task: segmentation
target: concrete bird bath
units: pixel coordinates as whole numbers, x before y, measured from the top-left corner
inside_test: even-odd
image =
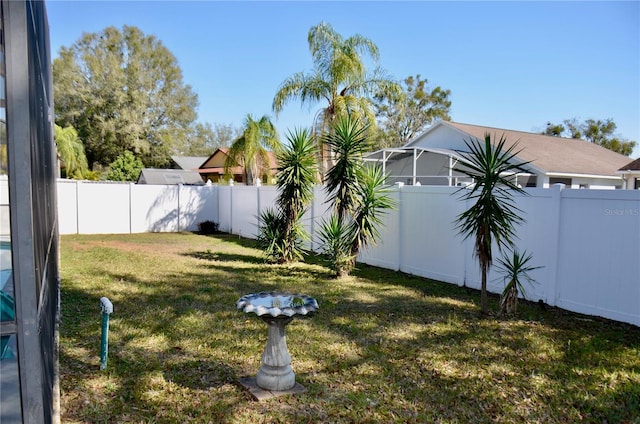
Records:
[[[254,381],[259,388],[271,392],[282,392],[291,390],[296,386],[295,375],[291,367],[291,359],[286,343],[285,326],[297,316],[311,316],[318,308],[317,301],[309,296],[305,295],[282,292],[262,292],[242,296],[237,302],[237,308],[245,313],[254,313],[268,325],[268,337],[265,349],[261,358],[261,366]]]

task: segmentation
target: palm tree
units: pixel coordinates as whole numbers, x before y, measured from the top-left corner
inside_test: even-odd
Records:
[[[332,202],[338,218],[341,222],[348,213],[356,209],[358,188],[364,165],[362,158],[369,145],[367,134],[368,125],[363,123],[357,118],[347,115],[339,117],[332,127],[332,131],[324,135],[324,145],[328,146],[335,155],[334,165],[326,172],[326,190],[330,196],[328,200]]]
[[[55,125],[55,140],[59,159],[64,164],[66,177],[73,179],[81,179],[89,177],[88,163],[82,142],[79,138],[76,130],[72,126],[62,127]]]
[[[333,203],[334,215],[321,225],[320,238],[338,277],[348,274],[355,265],[355,261],[361,248],[376,243],[379,238],[378,228],[381,224],[381,215],[385,210],[393,207],[393,203],[384,185],[385,178],[378,168],[365,168],[362,157],[369,144],[366,136],[368,125],[363,123],[358,119],[348,115],[339,117],[332,127],[332,131],[325,135],[325,142],[336,154],[335,164],[330,168],[326,175],[327,180],[325,189],[329,195],[328,201]]]
[[[281,147],[276,129],[274,125],[266,115],[256,121],[249,113],[245,118],[243,134],[230,146],[227,158],[225,162],[225,173],[229,173],[230,168],[237,166],[242,166],[244,176],[244,180],[247,185],[252,185],[255,179],[266,174],[268,176],[270,169],[270,162],[267,150],[269,149],[277,152]]]
[[[456,193],[462,193],[461,199],[475,201],[469,209],[458,215],[456,228],[466,239],[475,236],[474,254],[478,259],[482,275],[481,292],[481,314],[487,314],[487,273],[493,262],[492,243],[496,242],[499,249],[509,246],[515,236],[515,225],[525,221],[521,216],[522,211],[513,203],[513,193],[527,194],[507,175],[515,169],[520,169],[529,162],[515,164],[516,156],[521,152],[516,150],[517,142],[505,150],[506,137],[502,136],[494,146],[490,134],[485,134],[484,142],[474,138],[464,141],[470,153],[463,154],[467,162],[461,172],[474,179],[473,186],[460,188]]]
[[[305,129],[289,132],[288,137],[289,144],[283,150],[278,153],[277,158],[279,164],[276,185],[279,192],[276,202],[277,210],[269,209],[261,213],[258,240],[264,249],[267,256],[271,261],[279,263],[286,263],[302,258],[302,242],[309,239],[309,235],[300,223],[300,219],[313,199],[313,187],[316,181],[315,144],[310,132]]]
[[[379,67],[368,73],[363,58],[367,56],[377,63],[379,56],[378,47],[369,39],[357,34],[345,39],[333,29],[332,25],[322,22],[311,28],[308,34],[308,43],[313,62],[313,70],[309,73],[299,72],[283,81],[273,100],[272,107],[276,114],[280,113],[287,102],[293,99],[298,99],[311,107],[319,102],[326,101],[326,106],[316,114],[313,130],[318,134],[329,131],[336,117],[347,114],[358,116],[373,127],[375,126],[375,116],[370,99],[378,93],[386,93],[391,96],[402,96],[402,88]],[[318,150],[320,157],[321,171],[323,175],[329,167],[331,151],[321,145]],[[316,139],[320,142],[324,141],[320,138]]]

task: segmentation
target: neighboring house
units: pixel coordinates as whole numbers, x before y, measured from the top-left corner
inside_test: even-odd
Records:
[[[202,157],[198,156],[171,156],[171,162],[170,169],[194,170],[198,170],[201,165],[207,160],[206,156]]]
[[[229,148],[218,148],[215,152],[204,161],[198,170],[203,180],[215,183],[221,182],[231,177],[238,183],[244,183],[244,177],[243,168],[240,166],[233,167],[229,169],[229,175],[225,175],[225,163],[228,157]],[[271,176],[275,175],[277,171],[277,167],[275,155],[273,152],[267,152],[270,162],[270,172]]]
[[[158,169],[146,168],[141,171],[136,184],[165,185],[174,185],[178,184],[191,185],[204,185],[204,182],[197,171],[170,169]]]
[[[386,149],[369,154],[365,160],[378,162],[390,177],[391,183],[402,182],[406,184],[457,185],[468,183],[459,170],[464,167],[464,156],[460,154],[468,151],[465,141],[474,138],[483,140],[486,133],[490,134],[494,142],[504,135],[507,148],[517,142],[517,159],[521,162],[532,161],[525,168],[526,172],[513,173],[517,183],[523,187],[548,187],[557,183],[565,184],[567,188],[615,189],[624,187],[624,181],[618,172],[630,159],[625,156],[584,140],[563,138],[517,131],[444,121],[440,121],[399,149]]]
[[[625,189],[640,189],[640,157],[624,166],[618,170],[618,174],[620,174],[625,183]]]

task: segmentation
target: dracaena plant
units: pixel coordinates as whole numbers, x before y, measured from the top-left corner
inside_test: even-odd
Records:
[[[495,268],[504,276],[506,283],[500,299],[499,311],[498,315],[506,315],[515,314],[517,310],[518,295],[521,294],[526,297],[524,283],[534,284],[535,280],[528,273],[542,267],[538,266],[531,266],[530,262],[532,258],[532,254],[525,251],[521,253],[515,248],[510,255],[506,255],[502,258],[498,259],[498,264]]]
[[[474,183],[468,187],[461,188],[455,192],[461,194],[460,199],[472,202],[468,209],[457,216],[456,228],[465,239],[475,237],[474,255],[478,260],[481,272],[481,314],[488,314],[487,299],[487,274],[493,262],[492,246],[494,241],[500,250],[512,246],[516,225],[524,222],[523,213],[516,205],[513,199],[515,194],[527,194],[511,178],[514,170],[520,170],[529,162],[519,162],[517,156],[520,152],[517,148],[517,142],[506,148],[507,140],[503,134],[495,143],[490,134],[486,134],[483,141],[475,138],[464,140],[469,152],[464,154],[465,162],[461,172],[472,178]]]
[[[284,263],[302,259],[304,251],[303,246],[304,242],[310,238],[300,219],[313,199],[313,187],[316,181],[315,144],[309,131],[303,129],[289,132],[288,139],[290,144],[278,153],[277,158],[279,164],[276,184],[279,193],[276,202],[276,209],[270,209],[263,212],[260,216],[260,223],[258,240],[263,248],[268,259],[273,262]]]

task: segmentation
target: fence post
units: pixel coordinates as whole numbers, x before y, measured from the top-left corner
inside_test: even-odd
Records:
[[[133,187],[134,183],[130,181],[129,186],[129,233],[132,234],[132,217],[133,213],[132,196]]]
[[[402,234],[403,230],[402,223],[403,225],[402,212],[402,194],[404,183],[402,182],[397,182],[396,185],[398,189],[398,204],[397,208],[398,224],[397,226],[398,230],[398,237],[397,241],[398,245],[398,262],[396,267],[396,271],[402,271],[403,259],[403,243]]]
[[[550,246],[549,253],[550,261],[548,266],[549,270],[548,274],[549,280],[546,289],[546,303],[552,306],[556,306],[559,292],[558,279],[558,260],[559,246],[561,238],[561,214],[562,192],[565,184],[554,184],[551,188],[551,199],[553,211],[553,222],[550,223],[550,234],[556,235]]]
[[[79,187],[80,181],[76,181],[75,184],[75,191],[76,197],[75,201],[76,211],[76,234],[80,234],[80,210],[79,201],[80,203]]]
[[[101,335],[100,365],[100,370],[104,370],[107,367],[108,349],[109,316],[113,313],[113,306],[110,300],[106,297],[102,297],[100,300],[101,312],[102,312]]]
[[[180,195],[182,190],[182,184],[178,184],[176,187],[177,191],[177,232],[181,232],[181,212]]]

